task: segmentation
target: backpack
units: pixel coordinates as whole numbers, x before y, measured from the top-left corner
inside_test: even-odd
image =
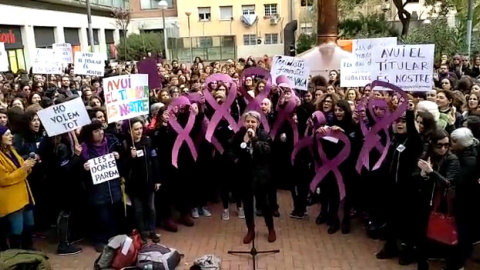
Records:
[[[111,238],[100,255],[95,262],[94,267],[95,270],[112,269],[121,269],[125,267],[131,266],[135,264],[137,260],[137,256],[138,252],[141,248],[142,243],[141,238],[138,232],[135,229],[132,234],[131,238],[126,235],[119,235]]]
[[[160,244],[151,243],[143,246],[138,253],[137,264],[138,269],[164,270],[174,270],[179,264],[181,260],[181,256],[177,250],[170,248]]]
[[[207,254],[195,260],[191,269],[208,270],[220,270],[221,260],[215,255],[211,254]]]

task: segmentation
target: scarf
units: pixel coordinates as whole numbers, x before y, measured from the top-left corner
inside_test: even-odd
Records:
[[[109,151],[108,146],[107,138],[105,135],[104,138],[101,143],[95,144],[82,143],[82,149],[81,156],[84,160],[88,160],[92,158],[99,157],[108,154]]]

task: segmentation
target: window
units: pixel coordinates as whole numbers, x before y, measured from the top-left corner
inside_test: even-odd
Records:
[[[312,23],[301,23],[300,27],[301,29],[301,33],[305,34],[310,35],[313,33],[313,27]]]
[[[244,43],[244,45],[255,45],[257,44],[257,40],[256,35],[252,34],[245,34],[247,35],[243,35]]]
[[[232,20],[233,16],[233,7],[231,6],[221,6],[220,9],[220,20]]]
[[[309,7],[313,6],[314,2],[314,0],[301,0],[301,6],[304,7],[309,6]]]
[[[202,21],[210,21],[211,19],[211,14],[210,7],[200,7],[198,8],[199,20]]]
[[[276,33],[271,33],[269,34],[265,34],[265,40],[264,44],[278,44],[278,34]]]
[[[242,14],[245,15],[255,15],[255,5],[242,5]]]
[[[265,16],[269,16],[268,17],[272,16],[276,16],[278,14],[277,9],[277,4],[266,4],[264,5],[265,9]]]
[[[199,37],[198,42],[199,42],[198,47],[205,48],[209,48],[213,47],[213,41],[212,37]]]
[[[159,7],[158,5],[159,1],[157,0],[140,0],[140,7],[142,10],[145,9],[159,9]],[[166,0],[169,8],[173,8],[173,0]]]

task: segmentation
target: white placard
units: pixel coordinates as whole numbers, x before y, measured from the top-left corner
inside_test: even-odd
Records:
[[[386,47],[397,45],[397,37],[386,37],[388,38],[358,39],[352,41],[352,58],[341,60],[341,73],[340,71],[341,79],[341,87],[362,87],[372,82],[373,81],[370,72],[372,65],[372,55],[373,51]]]
[[[290,81],[294,84],[294,88],[301,90],[307,91],[310,72],[309,68],[306,64],[304,59],[288,56],[277,55],[273,57],[271,72],[272,82],[275,83],[277,76],[284,75],[288,77]]]
[[[0,72],[9,71],[9,66],[8,57],[7,53],[5,49],[4,43],[0,42]]]
[[[88,160],[88,161],[93,182],[94,185],[96,185],[115,179],[120,177],[117,166],[115,158],[113,153],[111,153],[106,155]]]
[[[55,58],[55,54],[53,49],[46,49],[38,48],[37,47],[36,52],[34,59],[33,68],[33,73],[36,74],[63,74],[62,70],[62,66]]]
[[[52,45],[53,51],[54,49],[55,59],[59,62],[65,64],[73,63],[73,59],[72,50],[71,44],[67,43],[56,43]]]
[[[372,79],[377,80],[386,81],[395,85],[406,91],[430,91],[433,86],[434,54],[435,44],[428,44],[426,45],[400,45],[382,48],[373,52],[372,57],[373,63],[371,73]]]
[[[49,137],[55,136],[61,134],[74,130],[91,123],[91,121],[81,98],[76,98],[76,99],[52,106],[39,111],[37,113]]]
[[[75,75],[86,75],[104,77],[104,70],[105,64],[104,62],[105,58],[105,54],[101,53],[78,52],[78,50],[75,54],[75,60],[74,71]]]

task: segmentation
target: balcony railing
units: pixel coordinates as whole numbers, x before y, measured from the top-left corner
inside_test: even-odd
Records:
[[[129,0],[90,0],[90,2],[92,6],[92,8],[98,7],[103,8],[121,8],[128,9],[129,7]],[[87,1],[83,0],[79,0],[79,2],[85,3]],[[62,1],[68,2],[72,1],[70,0],[64,0]]]

